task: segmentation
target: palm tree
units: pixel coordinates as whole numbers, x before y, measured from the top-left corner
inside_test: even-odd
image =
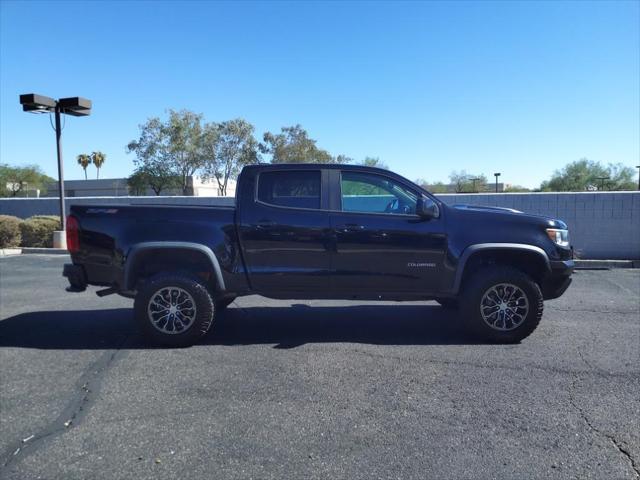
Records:
[[[93,152],[91,156],[92,158],[93,164],[96,166],[97,170],[97,178],[99,178],[99,171],[106,159],[106,155],[104,153],[97,151],[98,152]]]
[[[87,178],[87,168],[91,163],[91,158],[89,155],[85,154],[81,154],[77,156],[77,161],[79,165],[83,168],[85,176],[85,181]]]

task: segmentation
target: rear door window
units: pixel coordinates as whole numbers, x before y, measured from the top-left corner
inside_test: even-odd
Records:
[[[280,171],[264,172],[260,173],[258,183],[258,192],[257,197],[260,202],[282,207],[314,209],[320,209],[321,205],[321,199],[320,195],[321,187],[321,174],[319,170],[317,171]]]

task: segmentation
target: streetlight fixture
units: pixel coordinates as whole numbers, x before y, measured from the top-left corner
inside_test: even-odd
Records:
[[[478,193],[476,189],[476,182],[482,179],[476,177],[471,179],[473,183],[473,193]]]
[[[87,116],[91,114],[92,103],[90,100],[80,97],[73,97],[63,98],[56,100],[52,98],[32,93],[20,95],[20,103],[23,107],[23,111],[31,113],[55,113],[55,125],[58,169],[58,179],[60,210],[60,222],[62,231],[66,231],[64,187],[63,163],[61,143],[61,131],[62,133],[60,118],[61,114],[76,116]]]
[[[610,179],[610,177],[606,176],[608,177],[595,177],[596,180],[600,180],[601,184],[600,186],[600,190],[603,191],[604,189],[604,183],[605,181]]]
[[[498,193],[498,178],[501,174],[500,172],[496,172],[495,174],[494,172],[495,180],[495,192]]]

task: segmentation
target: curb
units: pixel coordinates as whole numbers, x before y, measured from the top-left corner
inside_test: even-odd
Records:
[[[640,268],[640,260],[590,260],[576,259],[574,261],[576,270],[587,270],[592,269],[597,270],[623,268],[627,269],[634,268]]]
[[[21,254],[53,254],[66,255],[69,253],[67,249],[57,248],[43,248],[25,247],[21,249]]]
[[[6,248],[4,249],[0,249],[0,256],[18,255],[22,253],[22,249],[18,248]]]

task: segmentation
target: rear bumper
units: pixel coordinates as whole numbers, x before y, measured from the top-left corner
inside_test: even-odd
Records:
[[[69,264],[65,264],[63,268],[63,276],[67,278],[70,284],[72,290],[77,291],[84,291],[86,288],[88,283],[85,271],[83,267],[79,265]]]
[[[550,274],[546,277],[541,286],[543,297],[546,300],[558,298],[565,293],[572,281],[571,276],[575,267],[574,261],[572,260],[552,261],[550,262],[551,270]]]

